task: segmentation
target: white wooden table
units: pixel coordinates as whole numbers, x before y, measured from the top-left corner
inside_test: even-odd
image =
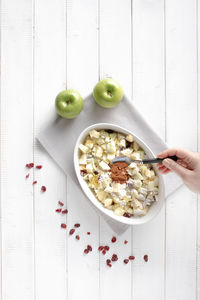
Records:
[[[126,93],[155,129],[170,146],[184,147],[195,151],[199,150],[200,134],[198,96],[198,48],[198,18],[200,14],[198,0],[10,0],[1,0],[1,183],[1,300],[79,300],[122,300],[189,300],[200,299],[200,243],[198,197],[184,187],[169,199],[159,215],[150,224],[130,229],[118,238],[118,242],[112,245],[112,253],[117,253],[120,259],[111,269],[105,266],[105,258],[95,250],[100,243],[107,243],[114,233],[95,213],[88,219],[88,211],[80,210],[77,199],[67,199],[67,180],[65,176],[34,138],[45,124],[54,108],[54,99],[58,92],[67,87],[76,89],[85,97],[100,78],[111,76],[121,83]],[[60,228],[60,223],[67,217],[56,215],[57,201],[62,200],[68,208],[67,224],[70,228],[76,221],[81,223],[80,231],[81,241],[77,241]],[[25,164],[33,161],[44,166],[42,170],[30,169],[30,179],[24,179],[27,172]],[[90,255],[84,257],[82,253],[84,248],[88,243],[92,245],[94,250]],[[136,255],[135,261],[127,265],[123,265],[123,259],[130,254]],[[48,188],[45,194],[40,193],[41,184]],[[149,254],[149,263],[144,263],[143,254]],[[125,247],[123,243],[126,238],[129,242]],[[39,181],[36,185],[32,185],[33,180]],[[86,231],[91,231],[91,236],[86,235]]]

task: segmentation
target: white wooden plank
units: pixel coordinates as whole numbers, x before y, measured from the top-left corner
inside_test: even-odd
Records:
[[[99,241],[99,218],[92,208],[86,203],[80,201],[79,197],[80,193],[80,189],[75,190],[71,183],[71,179],[69,177],[67,187],[68,195],[76,195],[78,196],[68,199],[68,209],[69,207],[68,223],[69,229],[73,227],[76,222],[80,223],[81,227],[75,231],[80,235],[80,241],[75,240],[75,235],[68,238],[68,296],[70,300],[76,300],[80,298],[89,300],[97,299],[100,297],[99,284],[99,254],[97,250]],[[83,97],[92,92],[93,87],[98,80],[98,0],[88,0],[82,1],[80,0],[75,0],[71,1],[67,1],[67,84],[67,88],[73,88],[79,91]],[[88,244],[92,245],[93,251],[87,255],[82,254]],[[87,235],[88,230],[92,235]]]
[[[30,172],[30,181],[25,180],[26,169],[25,164],[32,161],[33,157],[33,118],[32,109],[33,103],[32,92],[33,88],[32,81],[32,1],[20,0],[16,2],[9,1],[1,1],[1,110],[1,196],[2,264],[2,299],[34,299],[34,253],[33,216],[33,188],[31,183],[32,177],[32,169]]]
[[[197,81],[198,86],[197,93],[197,110],[198,108],[197,114],[198,112],[197,123],[198,126],[197,131],[197,150],[200,154],[200,101],[199,97],[200,89],[200,76],[199,72],[200,68],[200,42],[199,38],[200,30],[200,8],[199,1],[197,1],[197,44],[197,56],[198,54],[197,61],[197,75],[198,83]],[[197,203],[197,207],[198,211],[197,218],[197,260],[196,264],[197,264],[196,284],[197,287],[196,296],[198,300],[200,297],[200,207],[199,200],[200,202],[200,197],[198,194]]]
[[[100,40],[100,78],[111,77],[117,80],[123,87],[125,93],[130,97],[132,92],[131,83],[132,76],[131,69],[131,1],[115,0],[105,1],[107,0],[100,0],[100,18],[99,23],[100,37],[99,42]],[[131,235],[131,229],[129,228],[125,233],[120,236],[115,235],[103,219],[101,219],[100,226],[100,244],[108,244],[110,249],[106,256],[100,254],[100,276],[101,298],[105,300],[110,299],[131,299],[132,287],[132,268],[133,264],[125,265],[122,261],[130,255],[132,250]],[[112,268],[106,267],[106,259],[111,258],[112,254],[117,254],[119,259],[117,262],[112,263]],[[112,244],[111,240],[112,236],[117,236],[117,242]],[[128,240],[128,244],[124,245],[124,240]]]
[[[197,67],[196,14],[196,1],[190,1],[186,0],[182,1],[166,1],[166,86],[167,108],[166,112],[167,116],[167,141],[170,145],[187,148],[196,152],[197,146]],[[174,300],[177,299],[196,299],[196,238],[197,230],[196,226],[197,208],[197,196],[184,188],[171,197],[167,203],[167,227],[166,232],[167,256],[166,260],[167,264],[166,275],[166,299]]]
[[[93,0],[82,1],[78,0],[67,0],[67,88],[72,88],[78,90],[80,94],[84,97],[92,92],[94,86],[98,80],[97,74],[98,70],[98,0],[91,1]]]
[[[145,1],[135,0],[132,7],[133,19],[133,97],[134,103],[142,113],[146,119],[159,135],[165,138],[165,118],[164,61],[164,1]],[[140,226],[133,228],[133,247],[136,258],[133,274],[133,299],[152,299],[157,300],[164,299],[164,293],[165,285],[164,280],[165,260],[165,205],[156,218],[146,225]],[[143,258],[146,254],[150,257],[147,264]]]
[[[35,294],[37,300],[47,299],[51,300],[56,299],[62,300],[67,299],[67,239],[66,232],[60,228],[61,223],[66,223],[66,215],[56,214],[55,210],[58,206],[58,200],[62,201],[67,207],[67,181],[66,177],[36,141],[34,147],[34,157],[35,163],[42,164],[43,168],[34,172],[34,177],[38,182],[35,188]],[[35,129],[34,131],[35,137],[41,129],[54,111],[54,103],[57,93],[64,89],[66,84],[66,4],[64,0],[58,1],[54,0],[36,1],[35,2],[35,24],[34,65],[34,113]],[[41,193],[40,189],[43,184],[47,189],[46,193]]]

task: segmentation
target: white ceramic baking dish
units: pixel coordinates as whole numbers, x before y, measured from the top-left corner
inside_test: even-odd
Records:
[[[106,123],[97,123],[99,124],[94,124],[84,129],[78,138],[74,150],[74,164],[75,170],[77,177],[82,189],[85,194],[95,207],[108,216],[116,221],[126,224],[130,225],[143,224],[149,221],[158,214],[163,204],[164,200],[164,184],[163,180],[162,175],[159,174],[155,165],[153,165],[155,171],[159,178],[159,188],[158,201],[154,202],[151,206],[148,212],[145,216],[137,217],[125,218],[127,217],[119,216],[115,215],[113,211],[105,208],[97,199],[91,190],[88,186],[87,183],[80,174],[79,161],[80,152],[79,148],[79,144],[84,142],[85,138],[92,129],[108,129],[125,134],[129,134],[133,135],[134,139],[141,147],[145,152],[149,158],[153,158],[155,156],[148,146],[138,137],[134,135],[134,133],[120,126],[114,124]]]

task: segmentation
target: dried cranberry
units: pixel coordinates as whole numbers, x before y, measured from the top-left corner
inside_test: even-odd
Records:
[[[91,245],[87,245],[87,249],[90,251],[92,251],[92,249]]]
[[[42,165],[37,165],[36,167],[37,169],[41,169],[42,167]]]
[[[118,260],[118,256],[115,254],[113,254],[112,257],[112,261],[117,261]]]
[[[109,246],[105,246],[104,249],[107,251],[109,251],[110,247]]]
[[[26,176],[26,179],[28,179],[30,175],[29,172]]]
[[[124,244],[127,244],[129,242],[126,240],[125,239]]]
[[[58,201],[58,203],[60,206],[64,206],[64,203],[60,201]]]
[[[67,225],[63,223],[61,224],[61,228],[62,228],[66,229],[67,227]]]
[[[62,214],[67,214],[68,212],[68,210],[66,209],[64,210],[62,210]]]
[[[46,187],[44,186],[42,186],[41,189],[42,192],[46,192]]]
[[[86,248],[84,251],[85,254],[88,254],[89,252],[88,248],[87,250]]]
[[[106,264],[110,267],[112,267],[112,264]]]
[[[78,224],[77,222],[74,226],[74,227],[79,228],[80,226],[79,222]]]
[[[71,229],[69,232],[69,235],[73,235],[75,231],[75,229]]]
[[[93,174],[98,175],[98,172],[96,171],[93,172],[95,173]]]
[[[111,240],[113,244],[114,243],[115,243],[117,239],[116,238],[114,235]]]
[[[78,235],[76,235],[76,239],[79,240],[80,240],[80,236]]]
[[[127,264],[128,264],[129,260],[130,259],[124,259],[124,263]]]
[[[90,235],[92,233],[88,232],[87,231],[87,235]]]
[[[56,209],[56,212],[61,213],[62,209]]]
[[[133,256],[129,256],[129,260],[134,260],[136,258]]]
[[[32,185],[33,183],[33,185],[37,184],[37,181],[33,181]]]
[[[130,218],[132,215],[129,213],[126,212],[122,215],[125,217]]]
[[[111,262],[110,258],[109,260],[108,258],[106,261],[107,264],[110,264]]]
[[[81,176],[85,176],[87,172],[85,171],[87,170],[81,170],[80,172]]]
[[[25,165],[27,166],[25,167],[29,168],[29,169],[34,167],[34,163],[29,163]]]
[[[110,129],[104,130],[108,133],[113,133],[114,131]]]
[[[102,253],[104,256],[106,254],[106,250],[103,250]]]
[[[145,262],[148,262],[148,255],[144,255],[144,258]]]
[[[103,246],[99,246],[98,249],[98,251],[101,251],[105,248]]]

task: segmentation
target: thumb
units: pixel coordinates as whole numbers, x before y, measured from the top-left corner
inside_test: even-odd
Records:
[[[162,163],[164,166],[173,171],[178,175],[181,177],[184,177],[187,173],[188,170],[182,166],[171,159],[167,159],[169,158],[165,159],[164,159]]]

